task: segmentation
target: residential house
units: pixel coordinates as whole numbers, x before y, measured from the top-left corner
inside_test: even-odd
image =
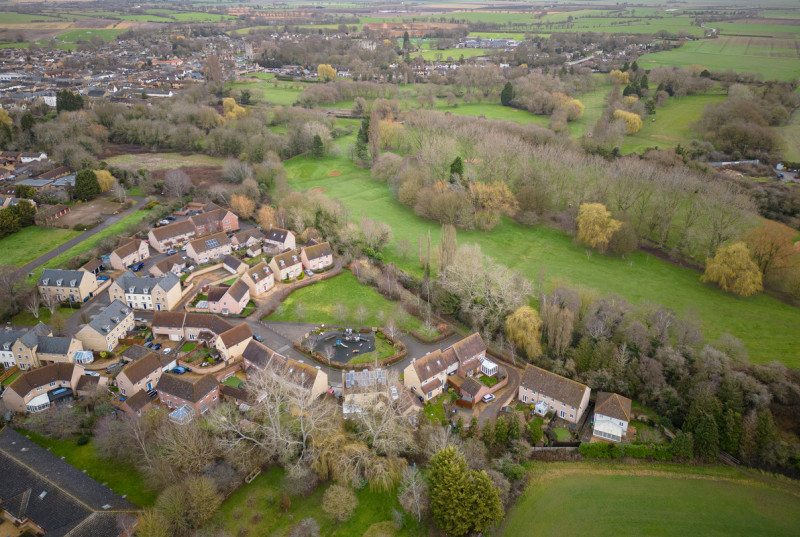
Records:
[[[171,273],[179,277],[186,266],[186,262],[180,254],[176,253],[157,263],[150,267],[149,271],[152,276],[157,277],[165,276],[166,274]]]
[[[197,232],[197,236],[203,236],[222,232],[226,233],[239,230],[239,225],[238,218],[233,212],[220,208],[214,210],[208,211],[198,215],[190,217],[191,222],[195,227]]]
[[[590,390],[588,386],[555,374],[538,367],[528,364],[521,380],[519,389],[518,397],[523,404],[534,406],[534,413],[543,416],[550,412],[567,421],[577,424],[589,404]]]
[[[273,227],[266,233],[263,241],[264,247],[273,252],[282,252],[288,250],[294,250],[296,246],[295,236],[293,232],[281,228]]]
[[[342,399],[343,403],[342,410],[345,419],[363,414],[368,409],[375,407],[381,407],[388,402],[380,396],[386,396],[388,388],[387,373],[385,369],[378,368],[373,370],[368,369],[356,371],[342,371]]]
[[[223,259],[223,268],[230,273],[235,275],[243,273],[249,266],[241,260],[232,255],[226,255]]]
[[[80,362],[78,355],[83,349],[80,341],[71,337],[54,337],[48,326],[41,323],[29,330],[6,330],[0,331],[0,363],[7,368],[18,366],[22,371],[33,369],[49,363],[65,363]]]
[[[155,388],[162,374],[162,363],[159,357],[155,353],[151,352],[146,356],[125,366],[117,376],[115,380],[121,395],[125,397],[129,397],[140,391],[149,391]]]
[[[232,236],[232,240],[236,249],[246,248],[250,248],[258,246],[260,247],[266,237],[262,231],[256,228],[240,231]]]
[[[317,368],[279,354],[273,351],[264,345],[252,339],[242,353],[244,361],[244,366],[248,376],[262,372],[268,371],[276,375],[282,380],[303,388],[307,389],[311,398],[316,398],[328,391],[328,377],[326,373]]]
[[[239,280],[247,285],[250,291],[250,295],[255,298],[262,295],[274,287],[275,282],[273,273],[268,264],[263,261],[245,271]]]
[[[14,380],[3,393],[3,400],[7,408],[16,412],[37,412],[45,410],[55,403],[64,399],[71,399],[77,395],[77,389],[79,378],[85,374],[83,366],[70,363],[56,363],[25,372]]]
[[[95,480],[85,473],[6,425],[0,431],[0,519],[3,535],[42,535],[84,537],[123,537],[131,534],[139,511],[137,507]],[[127,533],[120,530],[120,516],[128,516],[131,521],[131,532]]]
[[[214,343],[214,345],[219,352],[221,356],[226,362],[242,355],[243,352],[252,339],[252,333],[246,323],[242,323],[218,335]]]
[[[620,442],[625,438],[631,418],[632,403],[630,399],[615,393],[605,392],[599,392],[596,400],[594,414],[593,436],[614,442]]]
[[[200,415],[204,414],[219,403],[219,384],[215,376],[211,375],[195,376],[181,376],[170,373],[165,373],[161,377],[156,388],[161,402],[169,409],[177,409],[187,406],[192,409],[195,414]]]
[[[221,258],[231,253],[232,245],[231,241],[224,232],[214,234],[190,241],[186,247],[186,255],[199,265],[202,265]]]
[[[80,270],[88,272],[97,276],[100,271],[105,270],[101,260],[97,258],[93,258],[78,269]]]
[[[85,348],[97,351],[111,351],[117,346],[119,339],[124,338],[128,331],[132,330],[134,325],[134,314],[131,308],[118,300],[114,301],[77,332],[76,338],[80,340]]]
[[[124,411],[129,417],[140,417],[154,407],[154,401],[156,401],[157,393],[152,396],[144,390],[141,390],[136,392],[133,396],[126,398],[120,405],[120,409]]]
[[[472,376],[480,372],[482,362],[485,360],[486,352],[486,347],[479,333],[474,333],[469,336],[455,343],[444,352],[453,352],[458,363],[457,374],[462,377],[467,377]]]
[[[138,276],[129,270],[112,283],[108,289],[110,300],[118,300],[127,304],[130,308],[142,310],[153,310],[157,311],[170,310],[177,305],[181,298],[181,288],[180,279],[174,274],[170,272],[165,276],[160,277]]]
[[[294,250],[274,256],[269,263],[271,270],[278,276],[281,281],[286,281],[291,280],[299,276],[303,269],[301,259]]]
[[[207,294],[210,313],[218,313],[224,315],[234,314],[235,315],[242,313],[250,299],[249,287],[239,278],[232,286],[216,286],[210,287]]]
[[[314,271],[321,271],[333,265],[333,252],[328,242],[302,248],[301,253],[301,258],[304,268]]]
[[[38,281],[38,289],[42,297],[53,296],[58,302],[86,302],[99,287],[96,276],[90,272],[79,270],[44,269]]]
[[[443,351],[436,350],[421,358],[413,360],[404,370],[404,382],[405,386],[429,400],[437,396],[442,392],[447,380],[447,376],[457,374],[461,377],[468,378],[480,372],[481,364],[485,359],[486,347],[482,339],[478,333],[474,333],[449,347]]]
[[[159,252],[163,253],[174,247],[185,243],[193,239],[197,236],[197,230],[191,220],[188,219],[152,229],[148,232],[148,239],[150,246]]]
[[[48,159],[48,155],[44,152],[27,152],[21,154],[19,158],[20,162],[24,164],[28,164],[35,161],[40,162]]]
[[[191,341],[204,340],[213,345],[219,335],[231,329],[232,325],[218,316],[199,313],[157,312],[153,314],[152,326],[153,334],[158,337],[166,337],[173,341],[179,341],[184,338]]]
[[[112,266],[116,270],[124,270],[135,263],[145,260],[150,256],[149,246],[146,242],[139,239],[132,239],[127,242],[113,251],[109,256],[109,260]]]

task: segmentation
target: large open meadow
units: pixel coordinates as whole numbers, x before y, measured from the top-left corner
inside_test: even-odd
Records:
[[[575,243],[568,234],[545,226],[528,227],[504,219],[492,232],[458,230],[458,244],[478,243],[483,251],[501,263],[519,271],[534,282],[543,274],[549,285],[562,284],[593,289],[602,294],[616,294],[636,303],[653,302],[673,308],[681,314],[695,314],[701,319],[704,335],[712,340],[727,332],[743,340],[748,348],[751,362],[762,363],[777,360],[793,367],[800,366],[800,355],[796,352],[800,341],[800,310],[763,294],[747,298],[735,297],[700,282],[700,274],[693,270],[679,267],[642,252],[621,257],[593,254]],[[419,266],[414,255],[403,261],[395,242],[406,237],[413,245],[430,229],[435,245],[439,240],[440,225],[416,216],[410,208],[403,206],[392,197],[386,184],[370,180],[368,170],[360,169],[344,157],[331,157],[319,160],[297,157],[285,162],[290,185],[299,190],[322,188],[330,198],[338,199],[348,207],[353,220],[360,221],[364,216],[387,223],[393,228],[395,243],[386,252],[387,260],[407,270],[419,272]],[[330,171],[341,171],[342,175],[335,177],[328,176]]]
[[[9,265],[22,266],[80,234],[80,231],[61,229],[49,229],[36,226],[30,226],[0,240],[0,265]]]
[[[800,493],[794,484],[770,488],[761,481],[746,479],[733,468],[696,468],[661,465],[638,465],[634,467],[617,464],[588,463],[550,464],[541,463],[534,466],[534,476],[526,492],[509,512],[504,522],[493,534],[498,537],[557,536],[567,535],[681,537],[688,535],[731,537],[760,535],[774,537],[795,536],[800,525]]]

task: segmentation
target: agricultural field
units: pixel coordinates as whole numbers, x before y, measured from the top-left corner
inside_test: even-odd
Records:
[[[692,139],[697,138],[692,131],[692,124],[700,118],[704,109],[708,104],[721,102],[725,100],[727,96],[719,94],[695,95],[669,98],[664,106],[657,109],[655,116],[646,118],[640,131],[636,134],[626,135],[621,149],[624,154],[635,152],[642,153],[646,148],[657,146],[661,148],[675,147],[679,144],[686,146]]]
[[[519,271],[531,281],[536,281],[542,273],[548,286],[560,284],[591,289],[602,294],[617,294],[634,303],[653,302],[675,309],[680,314],[694,312],[701,319],[704,336],[710,341],[727,332],[743,340],[749,351],[751,362],[764,364],[776,359],[791,367],[800,367],[800,356],[796,351],[800,338],[800,310],[763,294],[747,298],[735,297],[701,282],[699,273],[690,269],[678,267],[643,252],[637,252],[624,258],[587,253],[586,249],[573,243],[572,236],[545,226],[528,227],[504,219],[493,231],[487,232],[458,230],[458,244],[476,243],[496,261]],[[344,156],[315,160],[300,156],[285,162],[290,185],[299,190],[322,188],[329,197],[340,200],[349,208],[352,219],[358,223],[364,216],[388,223],[393,228],[395,243],[385,251],[385,260],[415,273],[421,272],[415,255],[402,258],[395,241],[406,238],[415,246],[419,236],[431,231],[434,244],[438,244],[440,225],[417,217],[410,208],[403,206],[392,197],[386,184],[369,180],[369,171],[360,169]],[[331,177],[329,171],[341,171],[341,176]]]
[[[0,240],[0,264],[7,265],[22,266],[80,234],[80,231],[61,229],[52,229],[30,226]]]
[[[11,12],[0,12],[0,26],[4,26],[8,24],[13,24],[15,25],[23,23],[39,22],[56,21],[61,19],[57,17],[41,14],[35,14],[35,15],[23,13]]]
[[[106,42],[113,40],[120,34],[125,32],[127,30],[117,29],[94,29],[85,29],[73,30],[57,35],[56,37],[59,41],[67,43],[75,43],[79,41],[89,41],[94,37],[99,36]]]
[[[797,162],[800,161],[800,110],[795,110],[790,121],[787,125],[781,127],[777,127],[776,130],[784,142],[783,153],[786,160]]]
[[[116,156],[106,159],[108,165],[134,170],[145,168],[151,170],[159,170],[180,168],[186,166],[221,166],[225,160],[201,154],[193,154],[187,155],[176,153],[147,153],[132,155],[128,154]]]
[[[688,467],[651,464],[636,466],[619,464],[587,463],[551,464],[534,464],[533,477],[528,489],[509,512],[501,526],[491,535],[509,537],[529,536],[532,527],[540,535],[643,535],[664,537],[689,535],[722,536],[727,537],[761,535],[776,537],[796,535],[800,517],[800,503],[797,486],[793,483],[766,485],[767,477],[760,480],[745,478],[736,469],[724,467]]]
[[[247,89],[251,91],[253,100],[269,103],[269,104],[290,106],[296,102],[298,96],[304,89],[302,83],[270,82],[263,81],[241,82],[242,81],[231,84],[234,89],[243,90]]]
[[[444,50],[429,49],[410,53],[411,59],[420,56],[426,61],[433,60],[440,58],[445,62],[449,57],[454,60],[458,60],[463,56],[464,59],[482,56],[491,55],[496,52],[501,53],[503,51],[495,50],[489,50],[465,48],[442,49]]]
[[[351,272],[345,270],[343,274],[294,291],[268,319],[272,321],[293,322],[303,322],[329,324],[355,323],[367,326],[383,326],[387,318],[394,317],[402,330],[419,329],[421,325],[419,319],[405,314],[399,304],[386,299],[372,287],[361,285]],[[362,305],[367,309],[368,315],[361,324],[355,318],[356,309]],[[333,314],[339,302],[345,306],[346,318],[340,320]]]
[[[243,485],[224,502],[205,527],[212,529],[223,528],[228,535],[287,535],[291,527],[306,518],[313,517],[320,526],[320,534],[332,537],[422,537],[428,534],[428,529],[406,514],[402,516],[403,527],[397,528],[392,522],[393,510],[403,512],[397,500],[397,491],[380,492],[372,491],[367,487],[355,491],[360,504],[351,519],[338,524],[321,510],[322,497],[328,486],[321,486],[308,496],[290,496],[290,508],[284,513],[280,508],[280,498],[284,488],[281,483],[286,472],[276,467],[254,478],[252,483]]]
[[[780,38],[736,37],[723,35],[716,39],[709,39],[687,42],[680,48],[643,55],[638,60],[640,66],[647,69],[659,66],[678,66],[701,65],[711,70],[733,70],[739,72],[750,72],[761,73],[765,80],[776,79],[788,81],[800,76],[800,53],[797,48],[800,44],[800,40]]]

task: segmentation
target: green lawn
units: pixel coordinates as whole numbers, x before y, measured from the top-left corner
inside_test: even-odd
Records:
[[[141,221],[149,215],[149,211],[137,210],[93,236],[54,258],[41,267],[35,270],[32,277],[28,281],[36,282],[43,268],[59,268],[72,258],[86,252],[94,247],[103,238],[115,235],[119,235],[123,233],[125,229]]]
[[[320,534],[329,537],[361,537],[368,528],[379,523],[392,520],[392,510],[403,512],[397,500],[397,491],[382,493],[370,491],[368,487],[355,491],[360,503],[352,519],[338,524],[321,510],[322,497],[327,486],[321,486],[307,497],[291,496],[291,506],[286,514],[279,507],[284,471],[275,467],[257,476],[252,483],[243,485],[224,502],[207,525],[211,529],[222,528],[228,535],[273,536],[286,536],[291,528],[305,518],[313,517],[320,525]],[[418,523],[408,515],[404,515],[402,528],[395,534],[399,537],[422,537],[428,534],[425,526]]]
[[[22,266],[53,249],[81,233],[80,231],[42,228],[37,226],[30,226],[0,240],[0,264],[7,265]]]
[[[106,42],[113,40],[120,34],[125,32],[128,30],[116,29],[98,29],[85,29],[73,30],[57,35],[56,37],[59,41],[67,43],[75,43],[79,41],[88,41],[92,39],[92,37],[99,36]]]
[[[727,537],[760,535],[776,537],[797,535],[797,528],[800,523],[800,501],[797,496],[742,479],[733,468],[694,468],[660,465],[642,465],[638,476],[631,466],[585,465],[588,471],[576,470],[573,462],[572,468],[564,464],[539,464],[543,477],[533,481],[515,506],[509,510],[505,522],[491,535],[507,537],[529,536],[533,527],[537,535],[649,536],[682,537],[686,535],[723,536]],[[591,473],[593,469],[615,472],[608,476]],[[662,470],[669,473],[653,474]]]
[[[371,363],[385,359],[393,355],[395,352],[393,345],[386,340],[381,338],[376,338],[376,350],[371,352],[359,355],[351,359],[348,363],[353,364],[358,364]]]
[[[139,186],[135,186],[126,190],[126,193],[131,196],[136,196],[143,197],[144,193],[143,192]]]
[[[324,324],[356,324],[366,326],[381,327],[391,317],[395,318],[402,330],[418,329],[422,324],[420,320],[403,312],[399,304],[386,299],[372,287],[361,285],[353,274],[346,270],[343,274],[294,291],[268,319],[272,321],[317,323]],[[347,317],[341,321],[335,318],[334,311],[338,303],[344,304],[347,311]],[[358,305],[363,305],[369,313],[362,323],[354,318]],[[298,315],[297,307],[298,303],[302,304],[303,315]]]
[[[49,324],[51,319],[51,314],[49,309],[44,307],[40,307],[39,312],[39,318],[37,319],[28,311],[23,311],[13,317],[12,324],[31,326],[37,325],[40,322],[47,324]],[[78,308],[64,307],[60,307],[56,309],[65,319],[69,317],[80,310]]]
[[[247,89],[251,91],[253,100],[266,102],[272,104],[289,106],[294,104],[300,94],[305,87],[299,82],[292,85],[283,82],[265,81],[256,81],[236,82],[232,84],[232,87],[239,90]]]
[[[519,271],[533,282],[543,273],[545,282],[595,289],[602,294],[617,294],[634,303],[653,302],[673,308],[680,314],[694,311],[702,320],[702,329],[707,339],[712,340],[727,332],[743,340],[748,348],[751,362],[762,363],[778,360],[791,367],[800,367],[800,310],[763,294],[746,298],[732,296],[700,282],[700,274],[693,270],[678,267],[643,252],[637,252],[624,258],[587,253],[585,248],[574,244],[571,235],[548,227],[527,227],[504,219],[492,232],[458,230],[458,244],[478,243],[485,253],[499,262]],[[384,253],[386,261],[395,263],[402,268],[419,274],[421,269],[414,253],[404,261],[396,247],[396,241],[405,237],[415,247],[419,236],[431,231],[434,246],[439,243],[440,224],[417,217],[410,208],[402,206],[392,197],[386,184],[369,179],[369,171],[360,169],[344,157],[330,157],[318,160],[297,157],[285,162],[290,185],[299,190],[321,187],[329,197],[340,199],[349,209],[351,218],[357,222],[366,217],[385,222],[392,226],[395,242]],[[303,300],[310,322],[319,317],[322,322],[331,322],[330,310],[336,302],[350,300],[346,293],[325,294],[330,306],[324,313],[317,311],[313,300]],[[323,293],[327,286],[316,285],[292,294],[289,300],[290,311],[277,316],[275,320],[295,320],[291,314],[291,303],[304,293]],[[339,177],[329,177],[328,172],[334,170],[343,172]]]
[[[5,24],[15,24],[44,21],[48,22],[60,20],[60,19],[48,15],[38,14],[31,14],[5,11],[0,13],[0,19]]]
[[[21,372],[17,372],[9,377],[2,381],[2,385],[9,385],[15,380],[23,373]]]
[[[640,131],[635,134],[625,136],[621,151],[626,154],[634,152],[641,153],[647,148],[656,146],[660,148],[674,147],[680,144],[686,147],[692,139],[698,138],[691,129],[691,125],[699,120],[706,105],[724,101],[727,96],[720,94],[708,94],[669,98],[664,106],[656,110],[655,116],[646,118]]]
[[[573,137],[580,137],[586,134],[590,128],[593,128],[607,106],[606,97],[613,86],[604,80],[603,82],[598,84],[597,88],[589,92],[576,96],[585,107],[582,117],[574,121],[568,123],[568,127]]]
[[[444,407],[440,399],[436,399],[432,401],[425,404],[424,409],[424,413],[432,423],[436,424],[440,424],[446,419],[445,416]]]
[[[788,81],[800,76],[800,66],[794,46],[797,41],[792,39],[746,38],[722,35],[717,39],[704,39],[687,42],[679,48],[673,50],[658,52],[641,56],[638,61],[641,67],[648,69],[658,66],[670,65],[685,66],[699,64],[711,70],[726,70],[731,69],[738,72],[752,72],[761,73],[765,80],[776,79]],[[782,55],[791,50],[795,50],[793,55]],[[778,55],[772,50],[776,45],[779,50]],[[781,28],[775,24],[772,28]],[[787,26],[784,28],[800,28]]]
[[[241,386],[241,385],[244,381],[241,379],[235,376],[231,376],[223,382],[221,383],[223,384],[237,388]]]
[[[568,442],[572,440],[572,436],[568,430],[564,428],[556,428],[554,430],[558,442]]]
[[[103,458],[98,455],[92,440],[84,446],[78,446],[74,440],[60,440],[52,438],[46,438],[31,432],[20,430],[19,432],[28,436],[39,445],[50,450],[56,456],[63,457],[65,461],[80,470],[86,470],[87,475],[102,484],[107,483],[107,487],[120,495],[126,495],[127,499],[138,506],[145,507],[153,504],[158,492],[149,488],[141,475],[135,467],[128,463]]]
[[[501,50],[465,49],[467,48],[459,49],[452,48],[443,50],[429,49],[410,53],[411,59],[421,56],[427,61],[436,60],[441,55],[442,61],[446,61],[450,58],[455,61],[459,60],[462,56],[466,59],[481,56],[491,55],[495,53],[502,53]]]
[[[800,161],[800,143],[797,142],[800,140],[800,111],[795,110],[789,123],[784,126],[776,128],[784,143],[784,157],[788,160],[796,162]]]
[[[187,343],[181,348],[181,352],[188,352],[192,350],[197,346],[197,345],[197,342]]]
[[[460,104],[456,107],[443,106],[438,108],[443,112],[447,112],[457,115],[471,116],[478,117],[483,116],[491,120],[500,120],[509,121],[522,124],[533,123],[547,128],[549,124],[549,117],[535,115],[525,110],[521,110],[501,105],[498,103],[470,103],[466,104]]]

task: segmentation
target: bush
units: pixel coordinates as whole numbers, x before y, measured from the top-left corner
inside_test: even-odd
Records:
[[[540,418],[534,418],[528,425],[530,436],[530,440],[532,445],[536,445],[542,439],[543,433],[542,424],[543,426],[543,420]]]
[[[90,436],[86,434],[81,434],[78,438],[76,442],[77,446],[82,446],[88,444],[90,439]]]
[[[342,485],[334,484],[327,489],[323,496],[322,505],[323,511],[337,521],[341,522],[349,519],[354,513],[358,505],[358,500],[351,488]]]
[[[508,460],[506,460],[503,465],[502,470],[503,475],[510,480],[515,481],[522,479],[526,474],[525,468],[521,465]]]
[[[301,280],[304,279],[305,275],[305,272],[301,272],[297,278],[297,280]]]
[[[620,449],[616,444],[602,443],[582,443],[579,447],[579,451],[581,455],[587,458],[607,459],[611,459],[620,457]]]

